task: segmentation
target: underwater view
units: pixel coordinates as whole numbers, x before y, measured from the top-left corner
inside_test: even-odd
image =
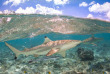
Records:
[[[0,74],[110,74],[110,7],[110,2],[106,0],[107,1],[101,1],[97,0],[95,1],[91,1],[85,0],[85,2],[84,2],[80,0],[79,1],[73,0],[75,1],[67,0],[42,0],[37,2],[33,0],[32,1],[28,0],[2,0],[0,4]],[[74,11],[70,12],[72,8]],[[35,7],[34,5],[36,5],[36,9]],[[88,16],[85,15],[88,14]]]
[[[1,25],[0,38],[1,42],[0,43],[0,73],[3,74],[109,74],[110,72],[110,23],[104,21],[92,19],[87,19],[79,18],[64,16],[43,15],[42,15],[0,15],[1,21],[0,27]],[[11,20],[7,22],[7,18],[11,18]],[[56,20],[58,21],[56,23],[55,19]],[[68,20],[68,22],[66,21],[64,20]],[[55,27],[53,27],[54,25],[55,23]],[[42,23],[46,22],[45,23],[45,24]],[[67,27],[64,26],[68,25],[67,26]],[[55,21],[50,21],[53,20]],[[79,26],[82,25],[81,27]]]

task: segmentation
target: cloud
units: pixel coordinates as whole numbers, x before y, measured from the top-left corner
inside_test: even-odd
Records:
[[[39,4],[37,4],[36,7],[36,11],[41,14],[62,14],[62,11],[56,10],[55,9],[43,6],[42,6]]]
[[[22,9],[21,7],[15,11],[15,13],[24,14],[35,14],[36,13],[36,9],[35,9],[32,7],[26,7],[26,9]]]
[[[89,5],[85,2],[83,2],[79,4],[79,7],[87,7]]]
[[[80,7],[85,7],[95,4],[95,1],[90,2],[89,4],[85,2],[80,3],[79,6]]]
[[[3,14],[1,10],[0,13],[1,14]]]
[[[5,10],[1,13],[6,14],[14,14],[16,12],[9,10],[5,9],[7,10]]]
[[[12,6],[16,6],[20,4],[20,3],[24,3],[26,1],[30,1],[28,0],[8,0],[4,2],[3,5],[9,5],[7,4],[12,3],[11,7]]]
[[[92,1],[92,2],[88,4],[91,5],[95,4],[95,1]]]
[[[2,4],[5,5],[9,5],[7,4],[12,3],[11,7],[12,6],[16,6],[27,1],[30,1],[28,0],[7,0]],[[69,3],[69,0],[44,0],[48,2],[49,2],[53,1],[55,5],[63,5]]]
[[[107,11],[107,16],[110,20],[110,11],[108,13]]]
[[[109,2],[105,2],[105,3],[101,5],[102,4],[96,3],[98,4],[93,4],[93,5],[89,7],[89,11],[91,12],[98,13],[102,13],[103,14],[110,19],[110,3]]]
[[[70,2],[68,1],[70,0],[47,0],[45,1],[49,2],[53,1],[55,5],[64,5]]]
[[[47,2],[51,2],[53,0],[46,0]]]
[[[69,3],[69,0],[54,0],[54,4],[59,5],[63,5]]]
[[[10,10],[7,10],[7,9],[3,11],[0,11],[0,14],[15,14],[15,12]]]
[[[88,14],[87,18],[89,18],[93,19],[93,15],[92,14]]]
[[[99,3],[95,4],[93,4],[93,5],[89,7],[89,10],[90,12],[101,13],[110,11],[110,3],[108,2],[105,3],[101,5]]]
[[[22,9],[21,7],[14,12],[17,13],[22,14],[20,13],[25,14],[56,14],[58,15],[62,14],[62,11],[53,9],[54,8],[48,8],[50,7],[41,6],[39,3],[38,5],[37,3],[36,8],[30,7],[26,7],[26,9]]]

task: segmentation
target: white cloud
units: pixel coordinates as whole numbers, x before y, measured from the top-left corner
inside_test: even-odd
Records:
[[[110,20],[110,11],[107,13],[107,16]]]
[[[5,10],[1,13],[6,14],[14,14],[14,11],[6,10]]]
[[[1,14],[3,14],[1,10],[0,13]]]
[[[22,14],[20,13],[25,14],[58,14],[56,15],[62,14],[62,11],[53,9],[54,8],[48,8],[50,7],[41,6],[39,3],[38,5],[37,3],[36,8],[30,7],[26,7],[26,9],[22,9],[21,7],[15,11],[15,13],[19,13]]]
[[[93,19],[93,15],[92,14],[88,14],[87,18],[89,18]]]
[[[12,6],[16,6],[20,4],[21,3],[23,3],[30,0],[7,0],[2,4],[5,5],[9,5],[7,4],[12,3],[11,7]],[[45,1],[49,2],[53,1],[55,5],[63,5],[69,3],[69,0],[47,0]]]
[[[14,12],[17,13],[22,14],[20,13],[25,14],[32,14],[36,13],[36,9],[35,9],[32,7],[26,7],[26,9],[22,9],[21,7]]]
[[[89,5],[85,2],[83,2],[78,5],[81,7],[87,7]]]
[[[0,14],[14,14],[16,12],[8,10],[7,9],[3,11],[0,11]]]
[[[110,3],[107,2],[101,5],[99,3],[95,4],[93,4],[90,8],[89,6],[89,11],[92,12],[99,13],[108,12],[110,9]]]
[[[95,1],[90,2],[89,4],[85,2],[80,3],[79,6],[80,7],[85,7],[95,4]]]
[[[95,1],[92,1],[92,2],[88,4],[91,5],[95,4]]]
[[[101,5],[102,4],[96,3],[98,4],[93,4],[93,5],[89,7],[89,11],[91,12],[98,13],[102,13],[103,14],[110,19],[110,3],[109,2],[105,2],[105,3]]]
[[[62,14],[62,11],[56,10],[55,9],[43,6],[42,6],[39,4],[37,4],[36,7],[36,11],[41,14]]]
[[[10,3],[12,3],[11,7],[12,6],[16,6],[20,4],[20,3],[24,3],[26,1],[30,1],[28,0],[8,0],[6,1],[2,4],[7,5]]]
[[[46,0],[47,2],[51,2],[53,0]]]
[[[45,1],[49,2],[53,1],[55,5],[64,5],[70,2],[68,1],[70,0],[47,0]]]
[[[63,5],[69,3],[69,0],[54,0],[54,4],[57,5]]]

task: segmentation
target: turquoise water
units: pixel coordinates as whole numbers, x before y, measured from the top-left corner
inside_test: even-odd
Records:
[[[46,15],[45,15],[0,15],[0,74],[80,74],[110,74],[110,22],[102,21],[101,20],[89,19],[78,18],[67,16]],[[44,41],[45,37],[46,36],[53,41],[62,40],[81,40],[81,41],[92,38],[92,40],[78,44],[77,46],[70,49],[66,51],[66,55],[67,56],[63,57],[58,53],[56,53],[50,56],[42,55],[42,56],[35,55],[37,56],[31,55],[27,56],[23,55],[22,54],[17,57],[17,60],[15,57],[15,53],[14,53],[5,45],[5,41],[6,42],[17,49],[21,51],[27,48],[27,49],[30,48],[41,45]],[[94,35],[94,37],[91,36]]]
[[[29,73],[36,74],[38,72],[40,74],[45,74],[45,69],[42,68],[45,66],[49,67],[48,68],[48,70],[46,70],[46,73],[49,74],[48,72],[51,72],[53,74],[55,73],[62,74],[64,73],[62,71],[66,70],[67,74],[68,72],[70,73],[72,72],[73,74],[75,73],[74,69],[75,68],[78,69],[80,70],[76,70],[82,73],[83,73],[83,66],[78,67],[82,62],[83,64],[84,62],[85,66],[89,66],[87,70],[87,74],[93,74],[91,73],[97,74],[95,73],[100,71],[100,73],[101,74],[104,72],[106,74],[108,74],[105,72],[109,72],[110,65],[109,65],[108,61],[110,61],[110,34],[108,33],[103,33],[101,34],[95,34],[94,36],[98,38],[102,38],[104,39],[94,43],[97,45],[89,44],[81,44],[77,46],[76,47],[66,51],[66,57],[64,58],[62,58],[62,56],[58,54],[55,54],[49,57],[43,56],[36,57],[32,56],[24,57],[26,56],[20,55],[18,59],[19,60],[16,60],[14,59],[15,55],[2,41],[0,44],[0,61],[3,61],[0,63],[2,63],[0,67],[1,67],[1,70],[0,70],[2,73],[2,66],[5,67],[6,70],[3,69],[6,73],[10,74],[11,72],[8,71],[12,70],[13,71],[12,73],[15,74],[20,74],[18,73],[26,74],[31,74]],[[81,35],[67,34],[69,35],[54,33],[48,33],[46,34],[38,35],[38,36],[30,38],[26,38],[13,40],[7,41],[6,42],[18,49],[21,50],[23,50],[25,48],[31,48],[38,45],[42,44],[44,40],[44,36],[46,36],[52,40],[54,41],[59,40],[69,40],[67,39],[74,40],[83,40],[91,37],[91,35]],[[78,61],[77,58],[78,58],[76,52],[78,48],[83,48],[88,50],[92,50],[94,53],[94,55],[95,59],[91,61],[81,61],[80,58]],[[16,65],[18,65],[20,69],[20,67],[24,67],[24,65],[26,65],[25,70],[24,68],[22,72],[19,68],[17,72]],[[50,69],[50,64],[45,64],[45,62],[47,62],[50,61],[54,67],[52,68],[54,69]],[[100,69],[100,64],[99,67],[93,65],[97,65],[97,63],[100,63],[104,67]],[[65,65],[66,63],[67,65],[67,61],[70,64],[67,68]],[[60,66],[52,61],[56,61],[56,62],[61,64]],[[31,59],[31,62],[35,62],[30,64],[29,62]],[[71,67],[73,64],[73,68],[69,68],[70,65]],[[89,62],[91,65],[85,64],[88,63]],[[12,66],[16,68],[14,70],[12,67]],[[62,70],[58,69],[60,68],[64,68]],[[75,66],[74,65],[75,63],[77,65]],[[36,69],[34,72],[34,68]],[[40,63],[38,62],[39,60],[40,62]],[[59,63],[62,62],[64,63]],[[76,63],[79,62],[81,63]],[[54,71],[52,70],[55,69]],[[10,63],[10,67],[9,65]],[[39,66],[40,64],[40,68]],[[40,71],[38,70],[42,70]],[[35,66],[36,65],[38,66]],[[43,70],[43,73],[42,71]],[[26,70],[26,73],[25,72]]]

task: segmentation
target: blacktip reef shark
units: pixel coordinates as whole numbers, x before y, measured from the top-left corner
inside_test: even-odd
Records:
[[[64,58],[65,56],[65,51],[72,48],[76,47],[77,45],[81,43],[91,41],[95,39],[91,38],[81,41],[82,40],[59,40],[53,41],[51,40],[47,37],[45,37],[45,39],[43,43],[44,44],[42,44],[38,46],[33,47],[29,49],[28,48],[22,51],[20,51],[12,46],[5,42],[6,46],[7,46],[15,53],[16,57],[16,58],[21,54],[28,56],[29,55],[44,55],[49,56],[53,54],[58,53],[62,55]]]

